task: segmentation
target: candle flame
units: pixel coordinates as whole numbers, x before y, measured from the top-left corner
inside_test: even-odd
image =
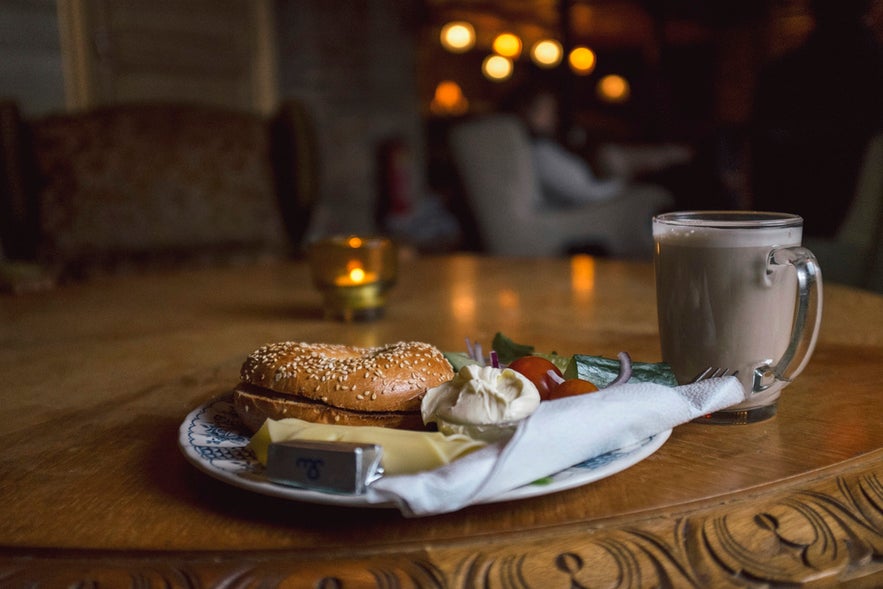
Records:
[[[349,276],[353,283],[358,284],[364,282],[366,273],[361,267],[352,268],[349,272]]]

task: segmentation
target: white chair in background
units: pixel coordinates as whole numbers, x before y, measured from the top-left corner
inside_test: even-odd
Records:
[[[611,200],[569,208],[544,207],[531,159],[530,140],[522,123],[512,115],[493,114],[463,122],[452,129],[449,138],[452,159],[461,181],[467,203],[476,223],[484,250],[491,255],[518,256],[560,256],[576,250],[592,251],[619,258],[648,258],[653,254],[651,219],[654,214],[673,206],[673,200],[667,192],[656,187],[636,185],[624,194]]]

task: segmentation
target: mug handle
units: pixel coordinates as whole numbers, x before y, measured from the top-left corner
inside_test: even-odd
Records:
[[[776,270],[776,266],[793,265],[797,273],[798,287],[794,322],[788,347],[780,360],[773,367],[772,362],[757,367],[754,372],[753,393],[764,391],[777,381],[790,382],[804,369],[809,360],[815,346],[821,321],[822,301],[822,275],[817,260],[812,252],[802,247],[782,247],[773,249],[768,256],[767,275],[772,274]]]

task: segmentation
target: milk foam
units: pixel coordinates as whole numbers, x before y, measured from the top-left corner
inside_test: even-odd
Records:
[[[668,225],[656,223],[653,228],[653,234],[655,239],[660,242],[672,245],[703,247],[769,247],[777,245],[800,245],[802,238],[802,227],[787,227],[753,228],[749,230],[742,228],[735,228],[679,225]]]

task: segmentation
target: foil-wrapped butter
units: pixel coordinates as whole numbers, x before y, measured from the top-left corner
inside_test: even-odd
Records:
[[[364,493],[367,486],[381,476],[382,447],[375,444],[344,442],[326,442],[302,440],[271,443],[267,450],[266,477],[276,483],[323,491],[356,494]]]

